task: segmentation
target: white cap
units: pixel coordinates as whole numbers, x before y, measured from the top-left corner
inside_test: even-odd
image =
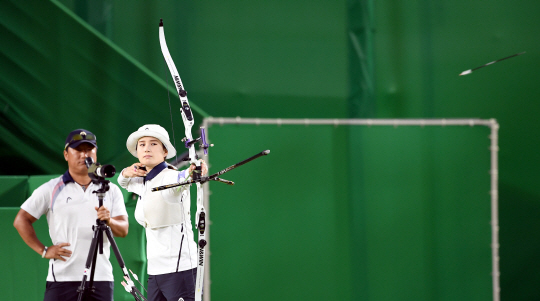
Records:
[[[162,142],[168,152],[166,159],[170,159],[176,155],[176,151],[174,147],[169,140],[169,136],[167,131],[159,125],[153,124],[149,124],[141,127],[135,132],[132,133],[128,138],[126,144],[128,150],[133,156],[137,157],[137,152],[136,148],[139,139],[143,137],[152,137],[156,138]]]

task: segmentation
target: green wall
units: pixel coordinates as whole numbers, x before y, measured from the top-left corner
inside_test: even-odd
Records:
[[[540,21],[536,13],[540,8],[540,1],[528,1],[506,2],[460,1],[446,2],[425,0],[404,2],[390,0],[375,2],[373,47],[375,71],[377,117],[389,118],[393,117],[408,118],[424,117],[431,118],[467,117],[496,118],[500,124],[500,156],[499,163],[501,270],[501,300],[537,300],[540,296],[536,287],[539,275],[540,265],[533,254],[539,253],[540,245],[535,229],[540,225],[537,218],[540,208],[539,172],[540,159],[536,151],[540,145],[540,124],[536,119],[540,113],[538,75],[540,41],[535,37],[540,28]],[[522,51],[526,54],[480,69],[467,76],[458,76],[461,72]]]
[[[160,52],[157,31],[159,19],[163,18],[169,49],[184,82],[199,123],[204,116],[296,118],[462,118],[466,117],[495,118],[500,122],[500,223],[502,300],[537,300],[540,265],[535,259],[540,247],[536,234],[540,206],[538,145],[539,116],[537,74],[540,21],[536,16],[540,3],[532,0],[512,2],[393,0],[365,1],[277,1],[262,3],[233,0],[217,3],[174,1],[145,2],[100,0],[24,1],[4,0],[0,2],[0,132],[0,175],[47,175],[63,173],[66,167],[61,155],[65,135],[74,128],[87,127],[99,136],[99,162],[122,168],[135,160],[124,148],[126,137],[144,123],[160,123],[172,133],[168,106],[170,97],[176,138],[181,139],[183,130],[174,89]],[[484,248],[484,233],[462,233],[466,225],[486,225],[483,208],[470,208],[467,200],[486,191],[476,180],[489,176],[481,154],[486,134],[447,133],[429,129],[425,133],[374,129],[373,133],[362,129],[314,129],[306,134],[284,127],[290,134],[251,130],[243,141],[220,141],[211,151],[212,171],[269,147],[272,155],[249,164],[265,164],[265,181],[258,181],[247,166],[231,173],[231,181],[238,176],[237,187],[212,187],[212,198],[254,194],[260,204],[252,216],[246,207],[213,208],[213,226],[212,296],[226,296],[236,292],[229,278],[247,276],[260,282],[242,288],[242,294],[266,293],[277,282],[280,299],[320,296],[327,299],[382,300],[465,298],[478,301],[489,298],[483,273],[486,263],[480,260],[474,273],[462,275]],[[315,179],[315,196],[309,189],[279,188],[284,178],[310,176],[321,170],[328,174]],[[460,77],[460,72],[521,51],[528,53]],[[18,179],[2,183],[13,195],[0,200],[2,206],[11,206],[20,191]],[[218,133],[213,126],[212,139],[235,137],[240,133],[226,129]],[[295,228],[302,230],[299,241],[308,246],[305,257],[298,255],[302,247],[293,241]],[[390,202],[406,189],[412,206]],[[312,228],[328,239],[328,249],[321,250]],[[396,241],[411,247],[404,258],[391,257],[402,249]],[[265,191],[272,186],[288,204],[275,204],[276,196]],[[310,224],[322,211],[330,213],[324,224]],[[256,186],[258,191],[240,191],[243,182]],[[237,244],[253,251],[240,258]],[[295,222],[293,214],[304,208],[308,211]],[[323,278],[315,269],[319,265],[330,276]],[[396,151],[387,157],[376,146]],[[341,214],[347,214],[345,230],[341,231]],[[261,211],[282,222],[259,217]],[[447,282],[442,267],[456,280]],[[289,146],[296,138],[304,143],[294,148]],[[395,150],[394,142],[403,142],[401,152]],[[478,209],[478,215],[469,215],[465,209]],[[275,251],[252,249],[254,244]],[[273,247],[281,241],[289,249]],[[451,183],[442,174],[452,172]],[[264,145],[279,136],[275,145]],[[407,231],[420,234],[409,238]],[[324,250],[325,258],[314,254]],[[257,186],[259,182],[275,185]]]
[[[346,141],[345,128],[335,130],[331,127],[275,126],[213,126],[208,129],[210,142],[216,144],[209,156],[211,170],[217,171],[267,149],[271,151],[269,155],[260,158],[225,174],[221,177],[236,182],[233,187],[214,182],[210,183],[210,238],[212,270],[212,299],[217,300],[236,298],[242,300],[255,298],[259,300],[287,300],[310,299],[315,300],[350,299],[352,286],[350,260],[351,256],[347,190],[348,182],[343,180],[341,162],[346,153],[346,148],[341,147]],[[317,140],[329,142],[315,146]]]
[[[254,295],[259,301],[276,299],[275,287],[285,293],[278,298],[286,300],[309,299],[322,300],[492,300],[491,280],[490,176],[489,127],[378,127],[262,125],[214,125],[208,129],[210,141],[216,145],[209,157],[212,169],[218,170],[227,166],[223,162],[237,162],[266,148],[271,150],[270,154],[222,176],[237,183],[232,187],[212,182],[210,201],[212,269],[212,298],[226,299],[231,295],[245,300]],[[354,173],[347,169],[355,165]]]

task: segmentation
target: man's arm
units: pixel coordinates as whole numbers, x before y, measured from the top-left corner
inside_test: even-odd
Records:
[[[40,242],[33,227],[33,224],[37,219],[23,209],[20,209],[14,221],[14,226],[26,244],[36,252],[41,255],[42,255],[45,248],[44,244]],[[72,252],[69,250],[62,248],[65,246],[69,246],[69,243],[63,243],[58,245],[52,246],[48,249],[45,255],[45,258],[50,259],[54,258],[67,261],[61,256],[70,257]]]
[[[14,221],[14,226],[26,244],[36,252],[41,255],[43,251],[45,246],[40,242],[32,225],[37,219],[24,210],[20,209]]]
[[[128,233],[129,224],[128,221],[128,216],[123,215],[121,216],[117,216],[110,219],[108,224],[114,236],[121,237],[126,237]]]

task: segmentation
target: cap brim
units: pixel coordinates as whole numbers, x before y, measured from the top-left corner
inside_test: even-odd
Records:
[[[84,143],[88,143],[92,145],[97,148],[98,148],[96,143],[95,141],[83,140],[78,140],[80,141],[76,141],[68,145],[66,148],[67,150],[67,147],[75,148]]]

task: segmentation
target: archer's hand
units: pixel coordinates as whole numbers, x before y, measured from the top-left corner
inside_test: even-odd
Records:
[[[122,173],[122,177],[123,176],[127,178],[134,177],[141,177],[146,176],[147,172],[147,171],[140,169],[145,166],[141,163],[135,163],[129,167],[125,168]]]
[[[201,162],[202,172],[202,176],[205,176],[208,172],[208,168],[204,160],[200,159],[198,160]],[[188,170],[190,177],[197,166],[193,163],[192,163],[189,168]]]
[[[60,243],[60,244],[49,247],[48,248],[44,258],[51,259],[58,259],[63,261],[67,260],[63,257],[70,257],[72,253],[73,252],[63,247],[67,246],[71,246],[70,245],[69,243]]]

